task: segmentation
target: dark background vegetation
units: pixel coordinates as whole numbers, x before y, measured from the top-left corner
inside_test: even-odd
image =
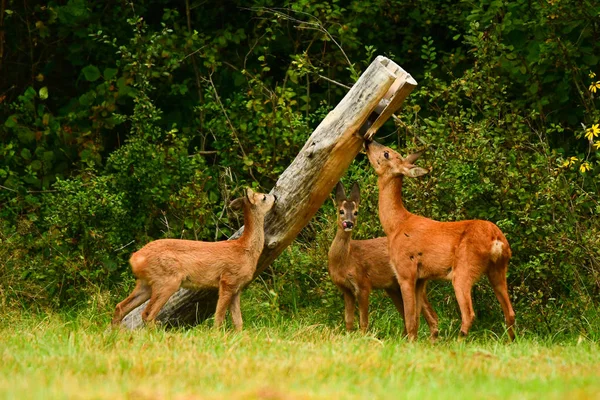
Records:
[[[441,220],[480,218],[494,221],[505,232],[513,250],[508,279],[520,329],[544,334],[557,332],[586,333],[597,328],[600,285],[599,160],[593,126],[599,122],[600,2],[568,0],[511,1],[387,0],[335,1],[220,0],[64,1],[0,0],[0,300],[3,309],[73,309],[91,302],[107,313],[133,284],[127,261],[129,254],[151,240],[165,237],[207,240],[224,239],[242,224],[225,206],[247,185],[268,191],[322,119],[344,96],[346,89],[338,84],[351,85],[376,55],[386,55],[411,73],[419,83],[398,118],[381,129],[379,139],[404,153],[427,146],[428,151],[419,164],[434,167],[429,176],[406,182],[405,197],[410,211]],[[343,304],[326,273],[326,253],[335,231],[335,214],[329,201],[294,243],[259,280],[257,289],[265,307],[286,317],[309,308],[338,325]],[[359,155],[343,182],[361,181],[363,198],[357,238],[382,235],[377,213],[375,176],[363,155]],[[486,283],[474,288],[477,318],[501,321],[500,308]],[[431,284],[432,304],[457,318],[450,284]],[[392,307],[380,296],[375,298],[375,307]]]

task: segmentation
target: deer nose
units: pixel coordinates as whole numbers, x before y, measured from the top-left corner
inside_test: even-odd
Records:
[[[345,221],[345,227],[348,229],[352,229],[354,224],[352,223],[354,222],[349,221]]]

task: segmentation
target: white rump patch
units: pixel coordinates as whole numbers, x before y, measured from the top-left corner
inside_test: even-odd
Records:
[[[502,242],[498,240],[495,240],[492,244],[490,252],[490,257],[491,261],[496,262],[502,255],[504,246]]]

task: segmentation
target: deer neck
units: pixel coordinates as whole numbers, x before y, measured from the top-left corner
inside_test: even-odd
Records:
[[[349,245],[351,240],[351,232],[347,232],[339,226],[338,227],[336,234],[329,251],[329,260],[330,268],[338,266],[344,266],[349,255],[350,247]]]
[[[403,177],[384,176],[378,178],[379,196],[379,213],[383,229],[387,236],[390,236],[394,230],[398,228],[399,225],[407,219],[410,214],[405,208],[403,204],[402,193]]]
[[[244,230],[239,240],[247,251],[254,253],[258,258],[264,247],[264,216],[258,215],[251,210],[249,205],[244,206]]]

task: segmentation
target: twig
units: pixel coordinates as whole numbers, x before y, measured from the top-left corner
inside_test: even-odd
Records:
[[[336,45],[344,57],[350,68],[354,69],[353,65],[350,61],[347,55],[340,44],[335,39],[323,25],[318,18],[308,13],[289,9],[281,8],[280,9],[264,7],[254,7],[249,9],[252,11],[261,11],[273,14],[294,23],[298,24],[297,29],[312,29],[323,33]],[[295,18],[284,12],[283,11],[291,12],[308,17],[316,22],[303,21]]]
[[[24,0],[23,5],[24,5],[25,19],[26,24],[28,33],[29,45],[29,53],[31,65],[31,71],[30,69],[31,77],[31,82],[30,84],[33,88],[34,82],[35,73],[34,69],[35,67],[33,51],[34,46],[32,36],[32,32],[29,20],[29,12],[28,8],[27,1]]]
[[[208,77],[208,79],[204,78],[204,80],[208,82],[211,86],[215,95],[215,97],[222,111],[231,130],[234,135],[242,153],[245,158],[246,154],[241,144],[237,135],[237,131],[232,123],[222,102],[212,79],[213,72],[211,72]]]
[[[11,191],[17,193],[15,192],[19,192],[17,190],[3,186],[4,185],[0,185],[0,188],[3,189]]]
[[[126,247],[130,246],[131,244],[135,243],[135,240],[133,240],[128,243],[124,245],[119,248],[114,250],[115,251],[119,251],[125,248]]]
[[[187,156],[189,157],[193,157],[197,155],[209,155],[216,154],[219,152],[215,150],[206,150],[204,151],[199,151],[193,154]]]
[[[243,65],[243,69],[246,70],[247,60],[249,56],[254,49],[258,44],[259,42],[267,33],[266,32],[258,38],[251,47],[245,56]]]
[[[4,29],[4,17],[6,5],[6,0],[2,0],[1,6],[0,9],[0,69],[1,71],[3,65],[4,47],[5,32]]]
[[[16,88],[15,84],[14,86],[13,84],[12,86],[8,88],[8,89],[4,91],[0,97],[4,96],[10,91]]]
[[[204,100],[202,91],[202,87],[200,81],[200,77],[198,67],[196,61],[195,54],[199,51],[206,46],[203,46],[183,58],[185,59],[191,57],[195,78],[197,88],[199,103],[204,105]],[[191,35],[192,33],[191,18],[191,12],[190,7],[189,0],[185,0],[186,10],[186,16],[187,20],[188,34]],[[201,111],[200,116],[200,130],[203,131],[204,121],[204,111]]]
[[[319,78],[320,78],[334,84],[349,90],[351,89],[351,87],[327,77],[320,74],[317,74]]]
[[[241,151],[244,158],[248,157],[241,143],[237,134],[237,130],[232,123],[222,102],[212,79],[212,72],[208,75],[208,79],[204,78],[205,81],[209,82],[214,92],[217,101],[225,117],[230,128]],[[248,167],[249,172],[254,181],[258,181],[254,175],[251,167]]]
[[[37,193],[54,193],[59,191],[57,190],[52,189],[50,190],[26,190],[25,192],[30,194]],[[18,190],[14,189],[1,185],[0,184],[0,189],[3,189],[8,190],[13,192],[18,193]]]
[[[166,214],[167,213],[163,210],[161,210],[162,215],[163,217],[161,221],[165,226],[167,230],[166,234],[170,234],[170,228],[169,223]]]
[[[194,55],[206,47],[206,45],[204,46],[202,46],[196,50],[188,54],[181,59],[181,61],[183,61],[188,58]],[[193,61],[194,63],[196,62],[194,61]],[[195,60],[194,58],[193,60]]]

